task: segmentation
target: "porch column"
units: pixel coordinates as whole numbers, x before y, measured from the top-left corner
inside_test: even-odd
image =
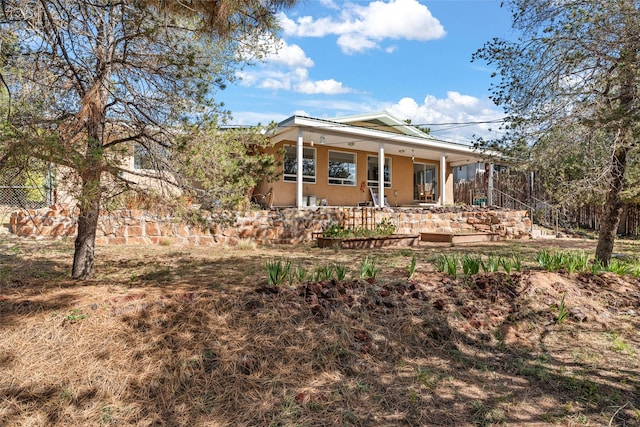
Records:
[[[384,154],[384,145],[382,142],[379,147],[378,164],[378,207],[384,207],[384,167],[385,163]]]
[[[445,206],[446,200],[446,156],[443,152],[440,158],[440,204]]]
[[[297,151],[296,158],[296,164],[297,168],[296,173],[296,191],[297,189],[296,206],[299,208],[303,206],[303,141],[303,134],[301,128],[298,131],[297,143],[296,147]]]
[[[489,169],[488,184],[487,205],[489,206],[493,206],[493,197],[494,183],[493,179],[494,171],[494,165],[493,163],[489,163]]]

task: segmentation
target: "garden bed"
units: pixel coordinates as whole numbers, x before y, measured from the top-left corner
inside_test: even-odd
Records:
[[[415,234],[393,234],[395,235],[376,237],[349,237],[345,238],[327,237],[323,237],[321,236],[317,238],[317,244],[319,248],[334,247],[338,247],[344,249],[362,249],[386,247],[394,247],[417,246],[421,235]]]

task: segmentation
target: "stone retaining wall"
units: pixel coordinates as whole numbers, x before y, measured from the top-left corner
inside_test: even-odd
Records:
[[[515,211],[485,208],[401,208],[389,209],[320,207],[301,209],[276,209],[265,211],[252,211],[236,214],[233,223],[227,226],[217,225],[210,214],[202,218],[201,225],[188,225],[165,213],[127,209],[103,214],[100,218],[96,238],[96,244],[122,244],[201,245],[210,246],[218,244],[235,245],[241,239],[249,239],[261,244],[289,244],[312,240],[315,233],[319,233],[330,224],[343,224],[348,227],[371,226],[388,217],[397,227],[397,233],[415,234],[421,232],[463,232],[482,231],[498,233],[502,238],[528,238],[531,224],[526,211]],[[10,220],[10,232],[20,237],[50,239],[76,236],[77,230],[75,212],[62,208],[44,209],[12,212]]]

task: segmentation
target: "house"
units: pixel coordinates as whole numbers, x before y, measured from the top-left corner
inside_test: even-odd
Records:
[[[281,122],[271,136],[274,151],[282,161],[282,174],[277,182],[262,182],[255,192],[270,195],[270,205],[275,206],[293,206],[300,207],[317,204],[336,206],[381,205],[385,201],[390,206],[413,206],[426,204],[453,205],[453,169],[458,166],[485,161],[483,155],[468,145],[453,143],[440,140],[384,112],[328,119],[322,119],[295,115]],[[377,192],[381,188],[382,198]]]

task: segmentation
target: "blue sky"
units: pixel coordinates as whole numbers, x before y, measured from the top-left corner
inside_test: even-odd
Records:
[[[491,121],[503,117],[502,111],[488,99],[492,70],[483,63],[471,63],[471,55],[492,37],[511,38],[510,13],[496,0],[350,0],[301,0],[298,6],[279,14],[282,42],[277,52],[267,56],[264,62],[246,68],[239,73],[240,80],[217,95],[233,113],[233,124],[251,125],[279,121],[295,114],[324,118],[386,110],[401,120],[411,119],[412,123],[431,127],[433,136],[454,142],[471,142],[474,135],[487,137],[496,132],[497,124],[467,126],[443,124]]]

